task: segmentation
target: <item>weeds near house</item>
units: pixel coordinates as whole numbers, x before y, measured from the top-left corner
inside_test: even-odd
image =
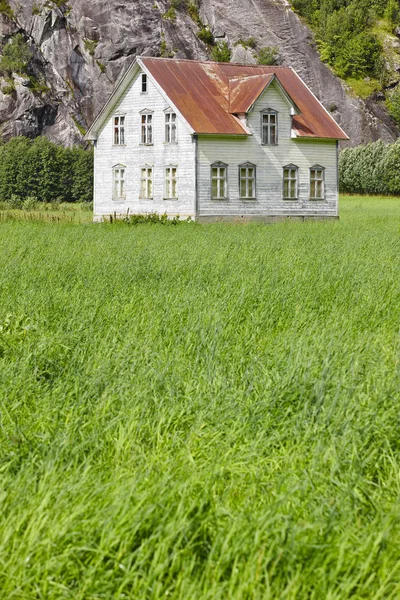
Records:
[[[1,597],[9,599],[86,600],[134,598],[316,600],[396,599],[400,596],[399,409],[400,387],[400,200],[351,198],[343,201],[341,221],[235,225],[221,224],[174,227],[122,227],[21,221],[0,223],[0,583]]]

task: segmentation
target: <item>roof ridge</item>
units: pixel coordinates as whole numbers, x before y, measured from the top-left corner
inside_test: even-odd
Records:
[[[148,56],[138,56],[140,55],[136,56],[142,60],[148,59],[153,60],[158,60],[172,62],[188,62],[193,63],[214,64],[236,66],[256,68],[261,68],[265,67],[277,69],[282,69],[291,70],[292,68],[287,66],[281,65],[271,65],[251,64],[239,63],[227,62],[204,60],[181,58],[160,57]]]

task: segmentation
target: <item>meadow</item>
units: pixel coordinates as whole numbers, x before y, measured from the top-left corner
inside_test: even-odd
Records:
[[[387,600],[400,598],[400,199],[343,197],[340,221],[163,226],[107,224],[5,219],[0,224],[0,598],[10,600],[178,599],[183,600]]]

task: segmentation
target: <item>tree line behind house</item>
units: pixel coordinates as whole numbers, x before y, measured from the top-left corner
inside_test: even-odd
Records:
[[[33,140],[23,137],[17,137],[0,146],[0,202],[5,203],[11,208],[28,208],[38,202],[48,202],[91,203],[93,198],[93,149],[86,150],[80,147],[65,148],[51,142],[44,137],[39,137]],[[381,140],[367,145],[344,149],[340,154],[339,169],[340,191],[345,193],[391,195],[400,195],[400,141],[393,144],[384,144]]]

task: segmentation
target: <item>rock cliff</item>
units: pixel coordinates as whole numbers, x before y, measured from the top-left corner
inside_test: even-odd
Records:
[[[68,145],[82,142],[84,132],[109,95],[117,79],[137,55],[165,55],[209,59],[209,47],[198,38],[200,22],[209,26],[216,40],[226,41],[232,50],[232,58],[235,62],[254,61],[254,52],[236,42],[250,38],[257,48],[272,46],[278,48],[278,62],[294,68],[349,135],[353,145],[379,139],[392,142],[400,134],[379,96],[364,102],[350,95],[343,84],[319,58],[311,32],[291,9],[286,0],[199,0],[197,17],[187,7],[184,0],[173,0],[172,8],[170,0],[18,0],[1,0],[0,5],[0,39],[4,46],[11,37],[21,33],[29,46],[32,57],[26,76],[12,74],[11,89],[7,89],[3,77],[0,95],[0,121],[3,138],[21,134],[31,136],[43,134],[55,141]]]

